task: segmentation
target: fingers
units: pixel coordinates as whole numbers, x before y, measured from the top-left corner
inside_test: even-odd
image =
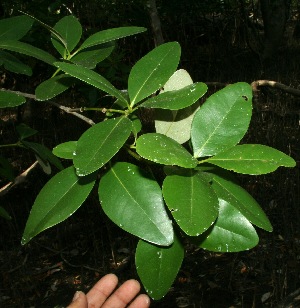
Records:
[[[116,287],[118,283],[118,279],[116,275],[112,274],[107,274],[97,282],[93,288],[87,293],[87,299],[89,306],[96,307],[101,307],[108,297],[109,297]]]
[[[114,291],[118,283],[118,278],[113,274],[108,274],[99,280],[91,290],[86,295],[81,291],[76,292],[72,302],[67,308],[86,308],[90,307],[97,308],[122,308],[126,307],[133,308],[148,308],[150,305],[150,298],[144,294],[138,295],[140,289],[140,285],[138,281],[132,279],[127,281],[122,285],[115,291]],[[131,304],[128,306],[129,302]]]
[[[108,300],[104,303],[103,308],[112,308],[110,307],[118,308],[122,308],[127,306],[136,296],[139,293],[140,289],[140,284],[135,280],[128,280],[115,291]]]
[[[128,307],[129,308],[146,308],[150,307],[150,299],[146,294],[142,294],[137,297],[136,298]]]
[[[75,294],[72,303],[66,308],[88,308],[88,304],[86,296],[83,292],[79,291],[78,290]]]

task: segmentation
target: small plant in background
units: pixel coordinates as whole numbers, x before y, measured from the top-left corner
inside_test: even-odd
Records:
[[[230,85],[212,95],[200,107],[199,100],[207,92],[207,86],[200,82],[193,82],[186,70],[177,70],[182,50],[177,42],[165,43],[151,51],[137,62],[130,71],[127,90],[120,90],[92,69],[113,51],[113,40],[142,32],[145,28],[133,27],[110,29],[96,33],[87,39],[76,49],[82,36],[81,25],[74,16],[66,16],[52,28],[40,22],[45,27],[51,31],[53,45],[63,59],[59,61],[49,54],[19,41],[22,36],[0,41],[0,48],[33,56],[55,67],[56,71],[51,78],[40,84],[35,91],[35,100],[46,101],[67,90],[77,79],[111,96],[111,107],[104,106],[82,107],[79,111],[95,110],[105,114],[105,119],[95,124],[91,121],[92,126],[84,132],[78,140],[72,140],[58,145],[46,156],[37,145],[32,146],[21,133],[20,144],[34,151],[43,162],[55,163],[61,170],[46,184],[38,195],[30,213],[22,239],[22,244],[26,244],[35,236],[46,229],[65,220],[80,207],[96,184],[98,188],[100,205],[106,214],[116,225],[139,238],[135,258],[137,272],[148,294],[157,301],[167,293],[179,270],[184,256],[183,242],[187,240],[204,249],[220,252],[233,252],[247,250],[257,245],[259,239],[254,226],[272,232],[272,227],[267,217],[259,205],[236,181],[232,172],[256,175],[272,172],[281,166],[294,167],[296,162],[287,155],[273,148],[256,144],[239,144],[248,129],[252,113],[252,90],[250,85],[242,82]],[[27,99],[15,93],[0,91],[0,107],[12,107],[24,103]],[[139,110],[154,109],[155,132],[144,132]],[[69,167],[63,169],[56,157],[69,160]],[[28,29],[33,20],[26,16],[20,16],[28,21]],[[0,23],[0,30],[4,29]]]

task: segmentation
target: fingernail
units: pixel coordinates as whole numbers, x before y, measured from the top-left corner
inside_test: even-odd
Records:
[[[76,291],[72,300],[72,302],[76,301],[79,297],[82,292],[80,291]]]

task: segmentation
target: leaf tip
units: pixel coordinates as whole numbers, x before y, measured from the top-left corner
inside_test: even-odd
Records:
[[[32,238],[33,237],[23,236],[21,240],[21,245],[23,246],[29,242]]]

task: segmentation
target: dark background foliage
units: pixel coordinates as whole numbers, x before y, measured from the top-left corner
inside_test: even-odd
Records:
[[[188,246],[183,266],[169,294],[158,303],[153,303],[154,307],[276,307],[300,286],[300,218],[299,147],[300,98],[275,88],[261,87],[254,102],[253,116],[249,131],[243,142],[269,145],[291,155],[298,163],[295,169],[280,169],[274,173],[263,176],[240,176],[240,182],[256,198],[268,215],[274,227],[274,233],[259,232],[261,240],[257,247],[247,252],[227,254],[210,253]],[[75,289],[88,289],[101,275],[113,271],[117,272],[122,280],[136,276],[133,258],[136,240],[110,223],[102,212],[95,194],[67,221],[42,233],[23,248],[19,243],[31,207],[38,192],[49,178],[39,169],[35,169],[28,177],[25,183],[16,187],[0,199],[1,204],[12,217],[12,221],[0,220],[0,258],[1,262],[0,303],[1,307],[51,307],[68,304]],[[299,89],[300,38],[299,1],[193,0],[179,0],[167,1],[157,0],[156,4],[161,23],[162,33],[165,41],[178,41],[182,48],[181,68],[185,68],[195,81],[209,82],[209,94],[229,83],[240,81],[252,82],[261,79],[274,80],[294,88]],[[155,46],[148,9],[148,1],[139,0],[45,1],[3,1],[0,7],[0,17],[6,18],[20,14],[18,9],[29,13],[52,26],[63,16],[73,13],[83,25],[86,36],[102,29],[134,25],[148,28],[147,33],[121,40],[113,54],[96,69],[118,87],[125,87],[130,67],[141,57]],[[61,142],[78,138],[87,125],[45,104],[29,102],[17,110],[1,110],[1,143],[10,143],[16,138],[15,126],[22,121],[41,132],[34,138],[51,148]],[[35,60],[26,58],[34,72],[33,77],[14,75],[1,68],[1,87],[31,93],[40,82],[51,76],[51,68]],[[67,106],[91,104],[103,98],[86,86],[81,86],[57,98],[60,103]],[[48,32],[35,24],[25,40],[52,53]],[[11,150],[10,154],[17,175],[35,160],[27,151]],[[151,117],[145,113],[145,123],[151,127]],[[267,1],[270,7],[263,11]]]

